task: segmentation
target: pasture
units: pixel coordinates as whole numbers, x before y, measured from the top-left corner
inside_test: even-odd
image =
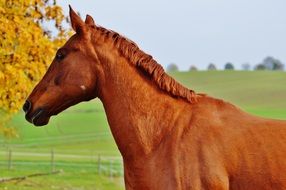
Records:
[[[47,126],[38,128],[33,126],[24,120],[24,114],[21,112],[13,118],[11,125],[17,128],[19,133],[19,137],[15,139],[2,139],[0,151],[0,178],[6,177],[17,176],[40,172],[47,172],[53,170],[62,170],[59,174],[47,176],[31,178],[27,180],[1,184],[0,188],[13,189],[69,189],[123,189],[122,168],[121,158],[109,129],[103,107],[99,100],[94,100],[87,103],[82,103],[67,110],[55,117],[51,117],[51,122]],[[286,72],[255,71],[251,72],[241,71],[194,71],[192,72],[175,72],[171,74],[174,78],[195,91],[229,101],[246,111],[259,116],[281,119],[286,119],[286,87],[285,83],[286,79]]]

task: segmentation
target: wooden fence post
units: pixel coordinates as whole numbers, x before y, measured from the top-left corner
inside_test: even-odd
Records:
[[[8,164],[7,162],[8,165],[7,167],[9,171],[10,170],[12,169],[12,151],[10,148],[8,151]]]
[[[54,172],[55,168],[54,159],[54,151],[55,150],[51,149],[51,172]]]
[[[100,175],[101,171],[101,158],[99,153],[98,158],[98,175]]]
[[[112,169],[112,161],[111,159],[109,165],[110,178],[111,180],[113,176]]]

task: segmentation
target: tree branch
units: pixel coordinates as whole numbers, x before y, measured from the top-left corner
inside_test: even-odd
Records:
[[[0,183],[3,183],[13,181],[20,181],[24,180],[28,178],[42,176],[48,175],[52,175],[60,173],[62,171],[57,170],[59,171],[55,171],[46,173],[37,173],[24,176],[15,177],[7,178],[0,178]]]

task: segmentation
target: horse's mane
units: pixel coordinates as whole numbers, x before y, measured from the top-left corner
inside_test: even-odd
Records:
[[[134,42],[123,36],[111,30],[106,29],[98,25],[96,28],[104,36],[113,40],[114,45],[124,57],[130,61],[134,65],[146,74],[156,85],[160,89],[166,92],[172,96],[175,97],[181,98],[191,103],[196,102],[197,100],[197,95],[194,91],[187,88],[182,85],[175,80],[166,73],[165,72],[162,66],[155,61],[152,56],[147,54],[141,50],[139,48]]]

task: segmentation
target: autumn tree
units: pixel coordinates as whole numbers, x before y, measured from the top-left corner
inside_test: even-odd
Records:
[[[0,5],[0,88],[0,133],[7,133],[5,128],[1,123],[3,124],[3,120],[7,120],[22,107],[23,102],[34,86],[41,78],[51,62],[57,48],[63,44],[67,37],[69,32],[64,29],[63,25],[66,19],[60,6],[57,5],[55,1],[45,0],[22,0],[18,1],[10,0],[1,0]],[[51,23],[54,23],[52,27]]]

